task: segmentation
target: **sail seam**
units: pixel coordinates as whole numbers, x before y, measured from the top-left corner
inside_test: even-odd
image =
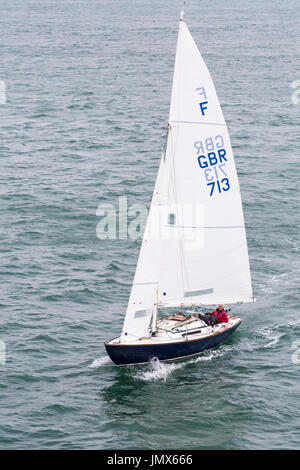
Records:
[[[159,282],[141,282],[139,283],[133,283],[133,285],[144,285],[155,284],[159,284]]]
[[[168,225],[167,223],[166,227],[179,228],[198,229],[229,229],[240,228],[244,228],[244,226],[186,226],[172,225]]]
[[[226,124],[224,123],[216,123],[206,122],[190,121],[171,121],[172,123],[176,123],[191,124],[210,125],[221,126],[225,126],[226,128]]]

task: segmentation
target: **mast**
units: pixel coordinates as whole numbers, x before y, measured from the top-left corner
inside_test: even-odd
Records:
[[[156,330],[157,319],[158,311],[158,289],[156,289],[156,303],[154,305],[152,321],[152,334],[154,334]]]

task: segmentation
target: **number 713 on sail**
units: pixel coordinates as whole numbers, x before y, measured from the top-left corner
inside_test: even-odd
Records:
[[[223,191],[228,191],[230,188],[230,184],[228,178],[223,178],[221,181],[217,180],[218,181],[213,181],[209,183],[207,183],[207,186],[211,186],[210,196],[212,196],[214,192],[215,188],[217,193],[217,189],[220,194]]]
[[[227,192],[230,188],[229,178],[227,178],[227,174],[224,168],[226,165],[225,163],[221,163],[221,164],[210,167],[204,169],[204,174],[208,187],[210,187],[210,196],[214,195],[214,191],[220,193],[223,191]]]

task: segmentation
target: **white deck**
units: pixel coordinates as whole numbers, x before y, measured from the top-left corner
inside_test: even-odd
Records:
[[[192,315],[185,320],[179,321],[169,318],[172,316],[164,317],[158,320],[156,334],[150,337],[145,337],[132,341],[123,342],[123,344],[133,345],[152,344],[162,344],[194,340],[211,336],[230,329],[241,321],[239,317],[229,314],[229,323],[220,323],[212,326],[208,326],[201,320]],[[109,344],[120,344],[120,337],[110,340]]]

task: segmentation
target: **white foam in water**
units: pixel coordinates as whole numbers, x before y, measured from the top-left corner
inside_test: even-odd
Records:
[[[173,363],[169,363],[161,362],[156,358],[151,361],[149,366],[150,370],[143,371],[138,373],[135,377],[136,378],[147,381],[157,380],[161,380],[166,381],[169,375],[175,371],[189,364],[204,361],[209,361],[217,357],[224,355],[228,350],[228,348],[223,349],[214,350],[204,353],[199,356],[180,362]]]
[[[247,338],[241,343],[240,348],[247,351],[252,351],[268,348],[272,348],[278,344],[281,338],[285,331],[278,331],[282,325],[276,325],[269,328],[265,328],[257,330],[255,334],[252,338]],[[287,325],[283,325],[284,328]]]
[[[92,368],[97,368],[102,366],[110,362],[110,360],[108,356],[104,356],[96,359],[87,367]]]
[[[264,339],[270,340],[269,342],[263,345],[260,345],[260,347],[266,348],[275,346],[279,341],[282,335],[280,333],[276,332],[270,328],[266,329],[263,329],[259,331],[259,333],[263,338]]]
[[[289,287],[292,285],[298,285],[299,280],[299,276],[300,270],[293,270],[288,272],[280,274],[274,275],[266,282],[266,285],[261,287],[261,289],[263,292],[271,294],[275,292],[278,288],[282,290],[283,285],[288,285]]]
[[[209,361],[217,357],[224,355],[224,347],[223,349],[213,350],[203,355],[199,356],[195,359],[194,359],[190,362],[196,362],[194,363],[205,361]]]
[[[140,372],[134,377],[136,378],[147,381],[157,380],[161,380],[166,381],[167,378],[173,371],[183,367],[184,363],[162,363],[156,358],[149,363],[150,370]]]

